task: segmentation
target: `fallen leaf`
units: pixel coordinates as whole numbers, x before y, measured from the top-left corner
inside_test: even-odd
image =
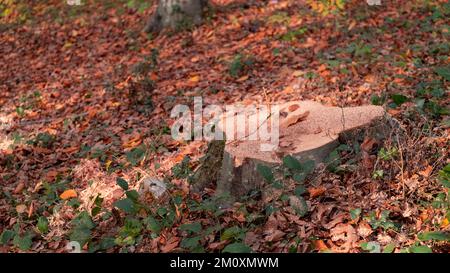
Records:
[[[313,188],[309,188],[308,191],[310,195],[311,198],[314,198],[319,196],[323,194],[326,190],[326,188],[322,186],[322,187]]]
[[[66,200],[72,198],[76,198],[77,196],[77,194],[75,190],[71,189],[64,191],[60,196],[61,199]]]
[[[369,224],[368,223],[363,221],[363,222],[360,223],[357,229],[358,235],[364,238],[370,235],[373,231]]]
[[[32,218],[31,217],[34,211],[34,201],[32,201],[28,210],[28,218]]]
[[[357,241],[358,238],[355,230],[351,225],[347,224],[340,224],[331,230],[330,229],[330,234],[332,241],[343,241],[343,244],[337,247],[333,247],[333,251],[344,253],[349,252],[350,250],[354,245]]]
[[[27,206],[23,204],[20,204],[16,206],[16,210],[18,214],[22,214],[23,213],[27,210]]]
[[[242,77],[237,80],[238,82],[242,82],[246,81],[249,77],[250,76],[246,75]]]
[[[54,170],[47,172],[45,180],[49,182],[52,182],[58,174],[58,172]]]
[[[199,82],[200,78],[197,74],[196,76],[191,77],[189,80],[189,82],[194,83],[195,83]]]
[[[18,194],[22,192],[25,187],[25,186],[24,182],[19,182],[15,188],[13,192],[14,194]]]
[[[349,23],[348,31],[352,30],[356,25],[357,24],[356,20],[352,20],[350,24]]]
[[[179,244],[180,239],[177,237],[172,237],[172,238],[168,240],[166,244],[160,248],[161,252],[166,253],[170,252],[171,251],[176,248]]]
[[[324,251],[329,249],[323,240],[318,240],[314,241],[314,244],[315,250],[320,251]]]
[[[433,170],[433,167],[429,165],[425,168],[425,170],[419,172],[419,174],[426,178],[428,178]]]
[[[285,233],[279,230],[273,230],[275,231],[270,231],[270,235],[267,235],[265,238],[266,241],[269,242],[275,242],[281,240],[285,234]]]
[[[229,242],[228,240],[223,240],[223,241],[211,243],[209,246],[209,249],[214,250],[220,250],[224,248]]]
[[[127,135],[122,138],[122,146],[125,148],[134,148],[141,144],[142,140],[142,138],[140,134],[136,132],[137,133],[135,133],[131,135]]]
[[[37,153],[46,154],[50,154],[53,152],[49,149],[48,149],[40,147],[34,147],[33,150]]]
[[[373,138],[365,138],[363,142],[360,146],[363,151],[370,152],[373,148],[377,141]]]
[[[69,147],[62,150],[64,153],[72,154],[73,153],[78,151],[79,149],[79,147],[75,146],[71,147]]]

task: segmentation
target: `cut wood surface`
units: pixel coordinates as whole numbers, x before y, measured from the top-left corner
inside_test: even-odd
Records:
[[[261,151],[261,144],[271,144],[267,141],[246,140],[229,141],[225,147],[221,170],[217,189],[219,194],[229,193],[233,196],[239,196],[246,193],[250,190],[260,187],[263,180],[256,170],[258,164],[273,166],[280,164],[283,157],[289,154],[300,161],[313,160],[316,164],[323,162],[326,158],[339,144],[339,138],[355,138],[354,132],[369,134],[376,138],[381,139],[388,133],[390,126],[390,119],[382,107],[373,105],[354,107],[329,107],[313,101],[295,101],[281,105],[279,141],[278,147],[272,151]],[[288,111],[287,115],[283,117],[283,111]],[[288,110],[293,110],[294,116]]]

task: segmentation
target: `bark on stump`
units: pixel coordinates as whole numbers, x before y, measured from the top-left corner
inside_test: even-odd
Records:
[[[201,23],[202,19],[202,15],[203,9],[207,4],[207,0],[159,0],[157,9],[155,13],[151,16],[144,29],[145,32],[159,32],[164,28],[179,29],[189,25],[197,25]]]

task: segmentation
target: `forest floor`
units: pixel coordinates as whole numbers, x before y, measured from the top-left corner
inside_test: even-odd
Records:
[[[382,6],[369,6],[363,1],[350,1],[344,9],[325,14],[311,1],[230,1],[214,1],[201,26],[181,25],[177,31],[146,35],[142,30],[146,20],[156,6],[145,6],[146,1],[90,1],[80,6],[70,6],[62,1],[28,4],[18,1],[3,7],[0,31],[0,252],[65,252],[68,241],[80,242],[84,251],[133,252],[450,252],[449,141],[448,96],[450,77],[449,53],[450,5],[447,1],[382,1]],[[260,103],[310,99],[332,106],[382,105],[399,121],[404,134],[394,135],[381,144],[368,139],[361,143],[342,144],[332,155],[334,164],[319,166],[303,182],[293,181],[294,187],[266,187],[273,192],[270,198],[261,198],[260,192],[253,192],[226,210],[218,208],[214,182],[200,194],[191,192],[189,178],[205,154],[207,143],[202,141],[175,142],[170,136],[170,111],[177,104],[192,105],[194,96],[202,96],[203,104]],[[163,197],[137,196],[140,180],[147,176],[158,177],[168,188]],[[304,211],[296,211],[288,204],[291,194],[304,201]]]

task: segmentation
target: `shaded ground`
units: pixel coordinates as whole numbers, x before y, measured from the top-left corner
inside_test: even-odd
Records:
[[[388,251],[423,251],[448,252],[449,206],[448,191],[439,181],[439,172],[449,161],[448,113],[449,51],[449,4],[444,1],[425,4],[420,1],[403,1],[370,7],[363,3],[351,3],[341,13],[324,16],[314,12],[308,4],[297,1],[217,1],[201,27],[153,36],[140,32],[153,7],[141,12],[121,2],[106,5],[95,1],[75,8],[56,1],[53,5],[35,3],[26,15],[13,14],[1,19],[0,60],[0,182],[3,190],[0,202],[0,229],[3,233],[1,251],[64,251],[69,239],[85,243],[85,251],[220,251],[229,246],[227,250],[274,252],[300,252],[321,251],[364,252],[373,247]],[[394,135],[384,143],[349,143],[338,148],[333,166],[321,166],[301,184],[286,178],[288,187],[265,189],[275,191],[272,198],[261,200],[257,191],[227,211],[219,210],[213,197],[214,184],[200,195],[190,193],[188,177],[198,165],[207,145],[200,142],[179,143],[170,138],[170,111],[175,104],[191,104],[193,96],[202,96],[205,104],[223,104],[238,101],[256,102],[310,99],[330,105],[347,106],[375,103],[384,105],[401,123],[407,136]],[[124,178],[132,189],[137,189],[139,180],[146,175],[157,176],[165,180],[170,189],[162,199],[142,198],[138,201],[127,195],[134,202],[113,209],[112,202],[125,198],[125,193],[116,183],[117,176]],[[287,197],[294,192],[304,199],[308,209],[303,213],[292,210]],[[68,190],[75,190],[76,198],[61,198],[61,193],[75,195]]]

